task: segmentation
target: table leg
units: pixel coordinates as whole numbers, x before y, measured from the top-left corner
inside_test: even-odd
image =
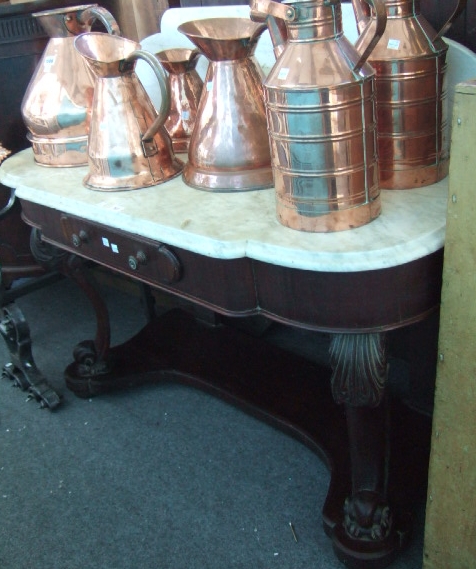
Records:
[[[64,256],[63,252],[42,243],[38,231],[34,229],[30,240],[30,244],[33,256],[38,262],[37,271],[41,275],[41,267],[48,269],[48,273],[37,277],[36,281],[24,284],[9,290],[1,286],[1,301],[0,333],[3,337],[10,355],[11,361],[2,368],[2,377],[12,380],[14,385],[29,393],[29,398],[34,398],[39,401],[42,408],[54,409],[61,403],[61,396],[50,384],[38,368],[33,358],[30,331],[28,324],[21,310],[13,301],[17,298],[42,286],[56,281],[59,277],[58,273],[52,271]]]
[[[65,369],[66,385],[79,397],[90,397],[118,389],[171,380],[203,389],[241,407],[247,411],[298,438],[325,459],[331,469],[331,482],[323,511],[324,528],[332,537],[336,554],[347,566],[370,569],[385,567],[396,557],[409,533],[409,526],[402,523],[400,494],[394,490],[401,487],[401,475],[396,484],[387,484],[387,471],[403,472],[398,459],[409,455],[407,436],[396,455],[397,462],[389,467],[387,398],[386,394],[387,358],[384,334],[335,334],[331,343],[332,376],[329,370],[275,346],[260,338],[251,337],[227,326],[207,326],[181,310],[173,310],[151,321],[135,336],[120,346],[110,347],[108,311],[81,260],[72,255],[65,264],[65,272],[79,284],[93,303],[98,327],[95,342],[81,343],[75,351],[75,361]],[[416,418],[398,407],[402,420],[393,431],[399,435],[405,425],[413,434]],[[414,493],[417,478],[415,465],[426,458],[413,456],[409,459],[416,474],[404,488],[406,494]],[[411,441],[412,448],[418,449],[415,436]],[[397,507],[390,506],[389,494]],[[417,426],[417,432],[426,430]]]
[[[22,312],[14,302],[2,307],[2,316],[0,320],[0,333],[3,337],[9,352],[11,361],[3,366],[2,377],[12,380],[14,385],[29,393],[29,398],[34,398],[41,403],[39,407],[53,409],[61,403],[61,396],[50,384],[37,367],[32,354],[30,332],[28,324]]]
[[[333,396],[336,402],[345,406],[350,452],[352,490],[345,502],[343,523],[336,526],[333,537],[336,555],[350,567],[385,567],[392,561],[403,545],[410,530],[395,519],[388,500],[389,429],[388,401],[386,391],[387,365],[387,354],[385,333],[367,333],[362,334],[335,334],[332,338],[330,348],[330,359],[333,372],[331,380]]]

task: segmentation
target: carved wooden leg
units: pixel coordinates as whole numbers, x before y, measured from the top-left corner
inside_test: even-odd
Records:
[[[83,259],[73,254],[64,251],[50,244],[43,241],[39,230],[33,229],[31,234],[30,245],[33,255],[41,265],[50,270],[55,269],[75,281],[88,297],[93,307],[96,317],[96,332],[95,339],[83,341],[75,348],[73,353],[75,361],[70,367],[70,377],[67,376],[67,386],[78,395],[86,397],[90,396],[89,385],[90,378],[108,374],[111,368],[109,357],[110,351],[110,323],[107,307],[94,281],[91,277]]]
[[[385,388],[387,373],[387,360],[385,335],[381,333],[367,334],[335,334],[331,340],[330,357],[333,374],[331,379],[333,396],[336,402],[345,405],[349,438],[351,462],[352,492],[345,502],[343,524],[335,528],[333,539],[336,554],[346,565],[354,567],[385,567],[392,561],[400,548],[399,533],[395,527],[387,496],[388,440],[387,401]]]
[[[74,349],[73,353],[74,361],[67,369],[65,374],[67,387],[80,397],[88,397],[96,393],[91,388],[91,380],[110,374],[113,368],[111,357],[111,341],[109,312],[103,299],[83,260],[75,255],[70,255],[65,262],[63,268],[64,273],[78,284],[89,299],[95,312],[96,320],[96,333],[94,341],[86,340],[79,343]]]

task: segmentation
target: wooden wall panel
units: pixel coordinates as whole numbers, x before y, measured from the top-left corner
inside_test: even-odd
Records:
[[[474,170],[476,147],[476,82],[457,85],[454,108],[447,221],[440,320],[440,331],[428,492],[424,555],[424,569],[471,569],[476,567],[476,519],[475,515],[476,473],[476,304],[476,179]]]

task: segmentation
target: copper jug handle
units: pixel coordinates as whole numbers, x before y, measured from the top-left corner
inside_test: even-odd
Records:
[[[386,28],[387,18],[386,6],[382,0],[365,0],[366,4],[371,4],[376,14],[376,26],[374,35],[370,41],[353,69],[354,72],[358,73],[361,69],[382,36]]]
[[[267,16],[271,16],[286,21],[293,21],[296,17],[296,11],[292,6],[286,5],[274,0],[250,0],[249,6],[250,6],[250,19],[256,22],[264,21],[262,20]]]
[[[170,88],[167,76],[161,64],[157,58],[149,52],[139,49],[131,53],[124,61],[124,66],[131,66],[136,60],[141,59],[150,65],[158,80],[161,98],[160,107],[158,110],[158,115],[153,122],[142,136],[142,144],[147,143],[151,141],[153,137],[159,129],[165,122],[169,114],[171,102],[170,92]]]
[[[82,12],[79,19],[81,23],[87,25],[88,25],[90,28],[95,20],[99,20],[104,26],[107,32],[112,35],[121,35],[120,29],[118,24],[110,12],[106,9],[102,7],[98,6],[91,6]]]
[[[467,4],[467,0],[459,0],[459,1],[453,13],[447,21],[433,39],[433,41],[437,40],[447,32],[456,18],[465,10]]]

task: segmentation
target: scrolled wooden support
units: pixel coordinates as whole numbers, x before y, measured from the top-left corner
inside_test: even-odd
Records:
[[[331,381],[333,397],[337,403],[343,403],[353,406],[359,406],[376,407],[381,403],[385,389],[387,373],[387,363],[385,335],[381,333],[366,333],[362,334],[333,334],[329,350],[331,366],[333,370]]]

